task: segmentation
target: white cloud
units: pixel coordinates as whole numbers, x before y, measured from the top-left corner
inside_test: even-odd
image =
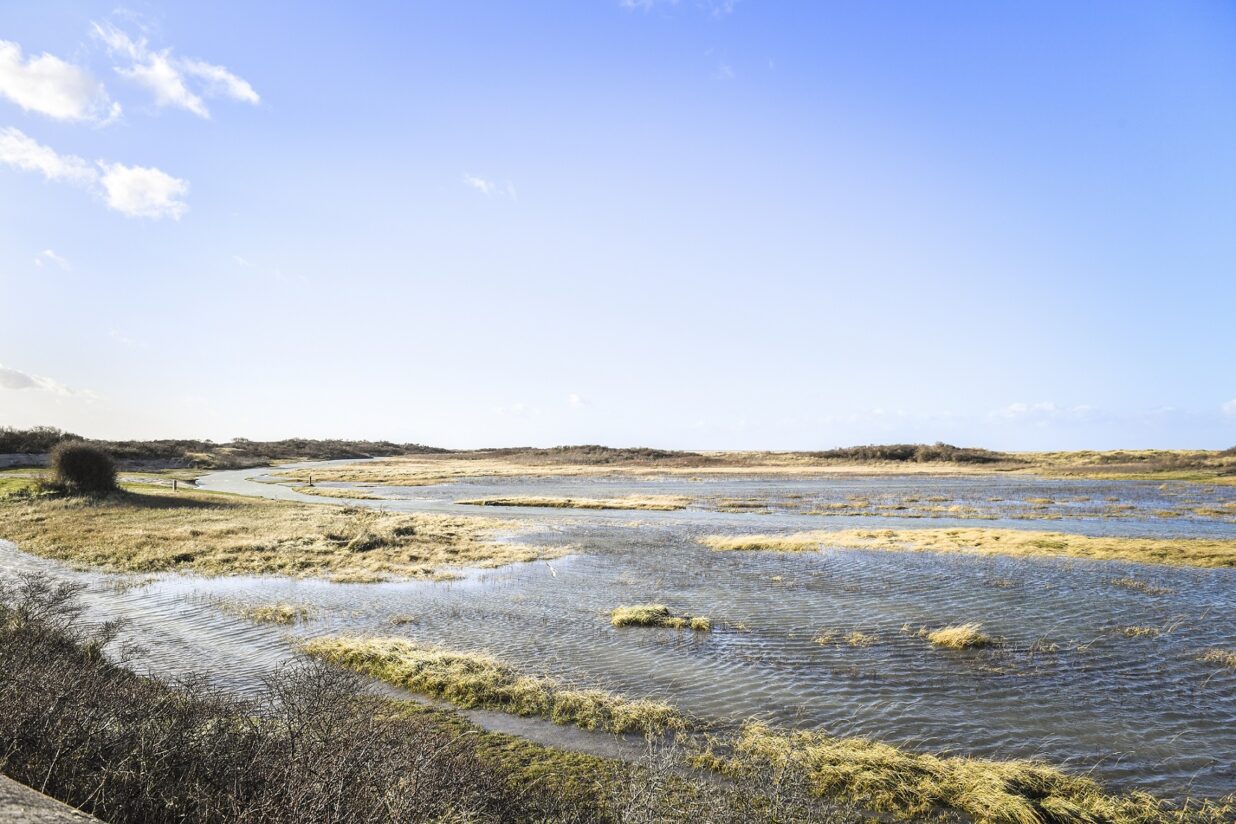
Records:
[[[22,390],[33,390],[46,391],[62,395],[72,395],[73,391],[49,378],[34,375],[0,364],[0,389],[17,391]]]
[[[1224,415],[1232,417],[1236,417],[1236,398],[1234,398],[1221,405],[1221,409]]]
[[[463,180],[466,185],[479,191],[488,197],[493,195],[498,189],[497,184],[486,179],[469,174],[465,172],[463,175]]]
[[[719,64],[712,77],[717,80],[726,81],[732,80],[736,78],[736,73],[730,65],[726,64]]]
[[[586,407],[588,404],[581,396],[575,393],[572,393],[567,397],[568,405],[574,408],[579,408]]]
[[[49,180],[67,182],[101,195],[109,208],[131,217],[163,218],[168,217],[177,220],[189,209],[183,198],[189,190],[189,182],[174,177],[158,169],[99,161],[94,165],[79,157],[59,154],[52,149],[42,145],[19,130],[9,127],[0,130],[0,162],[21,170],[39,172]]]
[[[192,59],[185,59],[178,62],[183,72],[206,81],[206,95],[211,96],[223,96],[256,105],[260,102],[260,97],[248,82],[223,67]]]
[[[0,40],[0,96],[9,99],[25,110],[39,113],[57,120],[107,122],[119,116],[121,112],[120,104],[111,102],[103,85],[88,72],[47,53],[23,61],[22,47],[16,42]]]
[[[235,264],[242,268],[255,268],[256,264],[239,255],[233,255],[232,258]]]
[[[463,183],[467,186],[480,192],[487,197],[504,197],[515,203],[518,203],[518,193],[513,183],[508,180],[501,183],[465,172],[462,176]]]
[[[81,186],[90,186],[98,177],[97,171],[87,160],[71,155],[61,155],[50,148],[42,145],[16,128],[8,127],[0,130],[0,162],[24,171],[40,172],[48,180],[66,182]]]
[[[35,259],[35,265],[41,268],[47,263],[53,264],[65,271],[71,271],[71,266],[67,259],[56,253],[53,249],[45,249]]]
[[[155,51],[150,49],[145,37],[134,39],[111,23],[93,23],[94,35],[102,40],[111,55],[126,59],[130,65],[114,67],[117,73],[146,88],[154,97],[156,105],[182,108],[206,119],[211,115],[202,97],[224,97],[256,105],[260,102],[260,96],[247,81],[222,66],[191,58],[180,58],[173,55],[171,48]],[[191,89],[186,77],[198,81],[196,91]]]
[[[696,0],[694,5],[715,17],[725,16],[733,12],[740,0]],[[670,7],[678,5],[678,0],[619,0],[619,6],[625,9],[633,10],[637,9],[647,12],[659,7]]]
[[[188,209],[188,205],[181,198],[188,194],[189,184],[184,180],[176,178],[156,168],[123,165],[118,163],[104,163],[101,183],[105,191],[105,198],[109,207],[130,216],[156,218],[169,217],[177,221]]]
[[[677,5],[678,0],[620,0],[619,4],[622,8],[631,9],[640,9],[648,11],[659,5]]]
[[[701,0],[700,6],[714,16],[724,16],[732,13],[740,0]]]

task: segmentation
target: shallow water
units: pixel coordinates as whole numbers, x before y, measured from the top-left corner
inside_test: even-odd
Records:
[[[364,631],[489,651],[517,665],[630,695],[663,698],[705,722],[723,726],[753,715],[787,726],[863,735],[919,748],[997,757],[1038,757],[1084,771],[1121,788],[1139,787],[1168,796],[1215,796],[1236,790],[1236,674],[1196,660],[1206,648],[1236,648],[1236,572],[1059,559],[1017,559],[833,549],[810,553],[710,552],[694,540],[702,534],[859,526],[1010,526],[1097,534],[1236,537],[1236,526],[1222,517],[1154,515],[1195,497],[1212,506],[1234,500],[1236,489],[1126,482],[1050,481],[1024,477],[876,477],[858,478],[597,479],[567,478],[484,481],[414,488],[371,488],[399,500],[347,502],[390,509],[512,516],[529,525],[519,540],[573,546],[569,557],[472,574],[459,581],[355,585],[269,578],[161,577],[121,592],[111,576],[72,572],[0,544],[0,567],[51,569],[83,580],[94,615],[127,617],[130,636],[146,646],[145,662],[157,673],[206,672],[228,687],[252,688],[270,667],[291,657],[289,636]],[[462,507],[459,498],[510,494],[606,497],[627,494],[685,494],[700,502],[679,512],[577,511]],[[854,498],[936,497],[978,508],[998,520],[808,515],[796,502]],[[714,632],[609,627],[606,613],[615,606],[649,601],[714,618]],[[314,619],[291,630],[251,624],[220,612],[218,598],[259,604],[279,600],[311,606]],[[914,633],[919,628],[976,620],[1005,643],[997,649],[938,651]],[[251,480],[260,470],[213,474],[200,483],[206,488],[323,501]],[[1050,499],[1079,510],[1043,524],[1017,516],[1028,498]],[[708,501],[757,497],[774,503],[765,514],[709,511]],[[1132,507],[1111,518],[1081,505],[1092,500]],[[1128,638],[1121,631],[1130,625],[1160,628],[1158,637]],[[876,638],[871,646],[851,647],[843,637],[856,630]],[[812,641],[820,630],[835,630],[841,643],[822,646]],[[1147,583],[1155,592],[1128,589],[1113,582],[1126,577]],[[416,622],[395,626],[395,615],[411,615]]]

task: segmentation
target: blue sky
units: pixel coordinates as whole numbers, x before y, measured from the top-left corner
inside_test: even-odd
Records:
[[[1229,447],[1236,439],[1236,9],[1228,2],[645,2],[137,3],[0,2],[0,425],[52,424],[97,437],[341,435],[460,446],[594,442],[690,448],[817,448],[872,441],[943,441],[1000,448]]]

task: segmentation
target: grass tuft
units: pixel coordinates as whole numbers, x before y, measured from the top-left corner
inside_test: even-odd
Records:
[[[664,604],[641,604],[643,605],[622,606],[610,611],[610,624],[615,627],[649,627],[681,629],[688,628],[697,631],[711,631],[711,620],[704,616],[676,616]]]
[[[1204,652],[1198,659],[1203,662],[1217,664],[1225,668],[1236,670],[1236,650],[1211,649]]]
[[[938,647],[953,649],[967,649],[984,647],[992,645],[995,640],[983,633],[981,624],[975,623],[966,623],[960,625],[946,626],[928,633],[926,637],[929,642]]]
[[[221,605],[224,611],[258,623],[270,623],[282,625],[291,625],[310,620],[313,614],[307,606],[279,602],[271,604],[255,605],[248,605],[225,603]]]

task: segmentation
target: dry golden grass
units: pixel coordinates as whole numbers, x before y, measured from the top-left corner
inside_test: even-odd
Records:
[[[849,464],[826,460],[799,453],[743,452],[712,452],[701,454],[700,460],[675,462],[637,461],[618,464],[552,463],[528,459],[520,455],[490,456],[465,453],[405,456],[353,464],[280,472],[279,478],[306,483],[311,471],[315,481],[340,481],[386,485],[421,486],[474,478],[547,477],[671,476],[708,477],[760,474],[802,476],[844,474],[943,474],[947,475],[988,473],[992,470],[970,465],[941,463]]]
[[[1236,650],[1211,649],[1204,652],[1199,658],[1202,662],[1217,664],[1225,668],[1236,670]]]
[[[684,616],[674,615],[667,606],[660,604],[642,604],[644,605],[622,606],[610,611],[610,624],[615,627],[650,627],[679,629],[686,628],[697,631],[710,631],[712,627],[711,619],[704,616]]]
[[[1152,637],[1156,637],[1160,634],[1160,630],[1156,627],[1142,626],[1129,626],[1122,629],[1122,634],[1129,638]]]
[[[975,623],[967,623],[959,625],[946,626],[927,633],[926,638],[932,644],[939,647],[951,649],[965,649],[985,647],[994,643],[994,639],[983,633],[981,624]]]
[[[1017,457],[1027,462],[1029,472],[1048,476],[1122,480],[1175,480],[1230,485],[1236,484],[1236,454],[1199,450],[1116,450],[1112,451],[1088,451],[1017,453]]]
[[[403,456],[356,464],[313,468],[312,473],[316,480],[358,482],[418,486],[478,477],[611,476],[637,476],[666,475],[696,477],[760,474],[796,476],[847,475],[978,475],[999,473],[1036,474],[1079,477],[1176,479],[1236,484],[1236,475],[1226,476],[1220,473],[1236,469],[1236,456],[1196,451],[1026,453],[1014,454],[1015,463],[979,464],[936,462],[885,462],[853,463],[802,452],[703,452],[670,460],[634,460],[612,463],[552,461],[523,454],[452,453]],[[306,482],[310,470],[287,470],[281,477]]]
[[[562,550],[499,543],[495,535],[512,524],[485,519],[423,514],[401,514],[338,506],[276,502],[191,491],[177,492],[152,488],[97,500],[74,498],[6,499],[0,503],[0,537],[15,541],[22,550],[74,564],[117,572],[181,571],[207,575],[266,574],[329,578],[336,581],[367,582],[398,578],[450,577],[457,567],[489,567],[562,555]]]
[[[381,500],[380,496],[374,495],[360,489],[339,487],[297,486],[292,489],[302,494],[331,498],[342,499],[369,500]]]
[[[923,820],[942,810],[959,813],[981,824],[1034,824],[1076,822],[1115,824],[1167,824],[1171,822],[1229,822],[1236,809],[1234,798],[1173,809],[1145,793],[1107,794],[1092,778],[1070,775],[1045,764],[1020,760],[1003,761],[916,753],[862,738],[838,738],[815,732],[780,732],[755,721],[744,726],[737,739],[719,754],[711,748],[695,758],[696,764],[735,776],[746,776],[763,769],[797,768],[805,773],[815,794],[851,802],[904,819]]]
[[[636,510],[669,511],[685,509],[689,504],[691,499],[681,496],[628,496],[616,498],[582,498],[560,497],[512,496],[459,500],[455,503],[464,505],[526,507],[565,508],[607,510]]]
[[[569,688],[552,679],[524,674],[487,654],[452,651],[394,638],[366,638],[338,636],[308,640],[301,646],[306,653],[412,691],[447,700],[465,708],[480,707],[525,716],[541,716],[559,723],[570,723],[585,729],[598,729],[616,733],[631,732],[659,733],[674,729],[686,729],[684,720],[668,703],[646,700],[631,700],[604,691]]]
[[[1236,567],[1236,539],[1097,537],[1030,530],[969,528],[958,529],[931,529],[811,531],[782,535],[707,536],[700,541],[715,550],[813,551],[825,547],[836,547],[1011,556],[1015,557],[1064,556],[1100,560],[1121,560],[1145,563],[1207,567]]]

